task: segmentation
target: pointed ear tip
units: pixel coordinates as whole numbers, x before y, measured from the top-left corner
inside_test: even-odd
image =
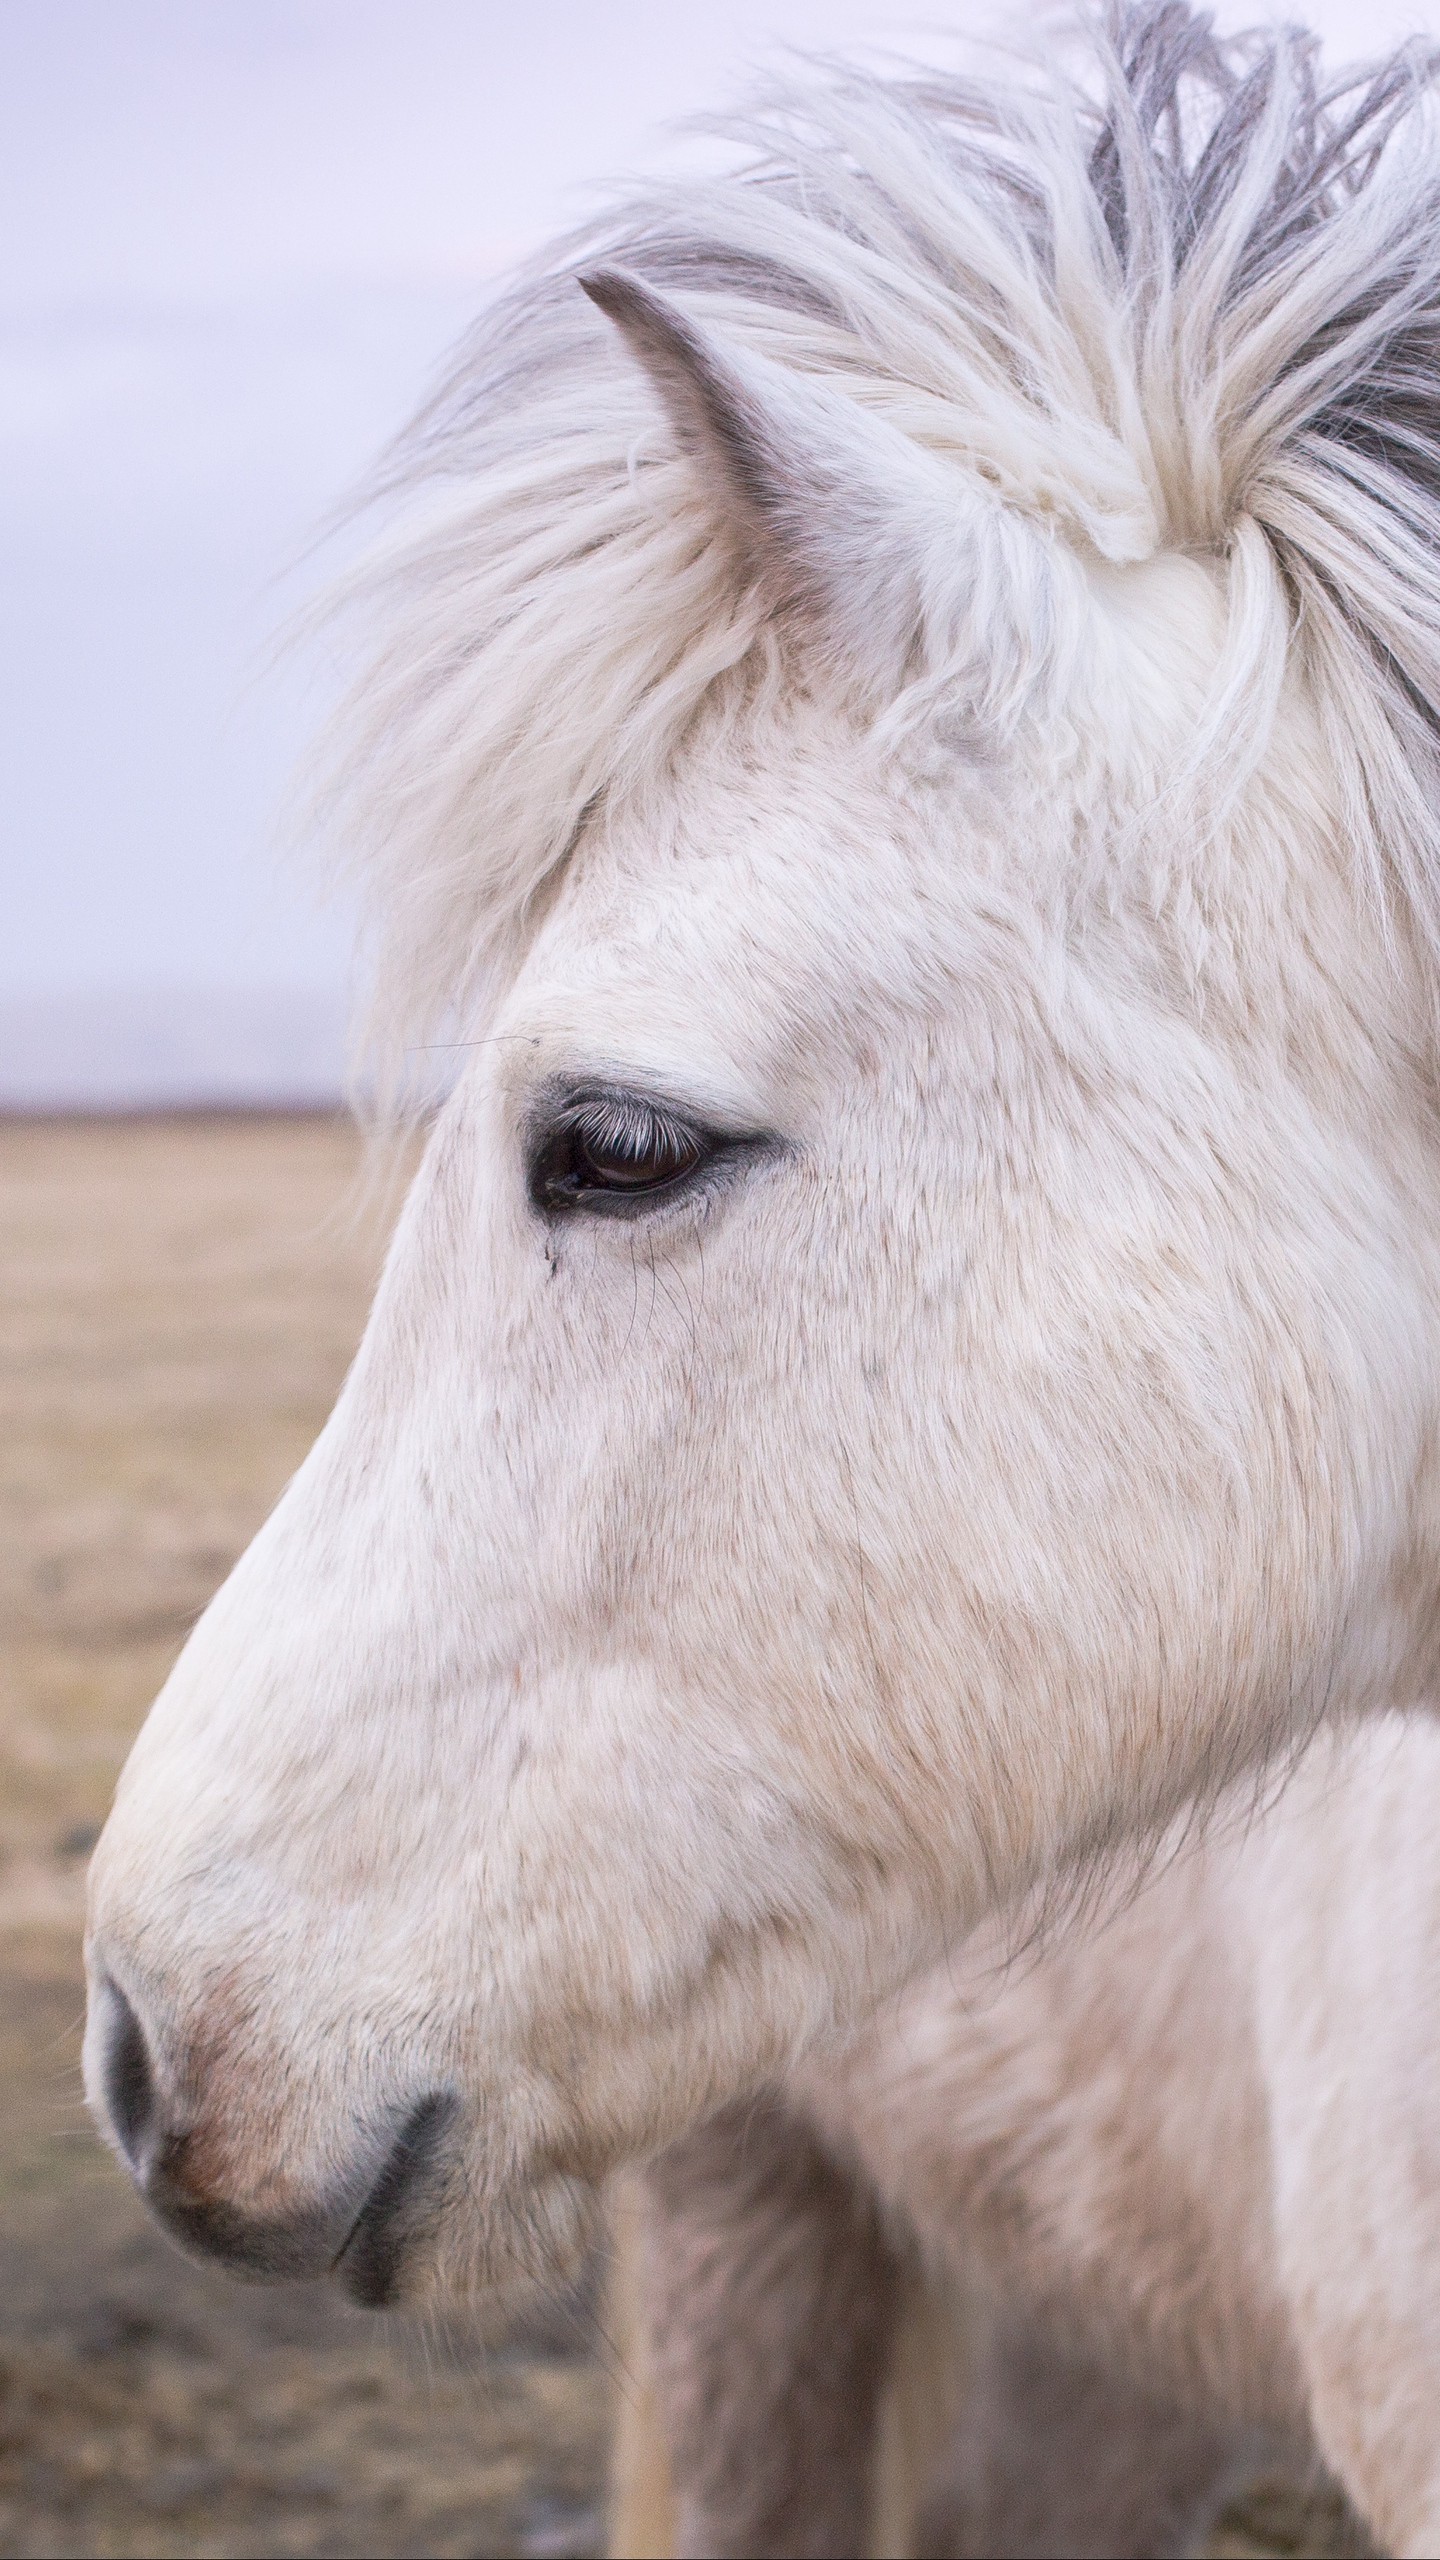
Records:
[[[575,280],[586,295],[608,318],[615,319],[648,299],[638,281],[621,269],[600,265],[578,273]]]

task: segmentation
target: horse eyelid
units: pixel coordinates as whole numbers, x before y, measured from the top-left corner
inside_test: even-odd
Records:
[[[533,1205],[546,1218],[574,1213],[636,1219],[660,1208],[710,1170],[720,1171],[777,1151],[782,1143],[769,1132],[720,1130],[660,1097],[621,1088],[600,1087],[558,1095],[551,1113],[535,1132],[529,1150],[528,1190]],[[585,1127],[590,1114],[608,1114],[615,1137],[628,1137],[631,1131],[652,1128],[696,1149],[692,1162],[654,1185],[566,1191],[553,1167],[557,1151]]]

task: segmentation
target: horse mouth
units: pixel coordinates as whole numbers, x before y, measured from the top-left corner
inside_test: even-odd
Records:
[[[333,2260],[332,2268],[354,2301],[366,2308],[383,2308],[397,2298],[404,2261],[413,2246],[432,2229],[440,2208],[443,2179],[438,2173],[446,2135],[458,2109],[453,2093],[431,2092],[413,2107],[396,2135],[378,2175]]]
[[[107,2012],[102,2102],[112,2137],[146,2203],[172,2238],[190,2253],[236,2275],[264,2281],[313,2279],[336,2273],[356,2302],[378,2308],[396,2299],[408,2253],[432,2234],[444,2207],[446,2185],[441,2155],[460,2103],[452,2091],[432,2091],[411,2106],[384,2144],[376,2171],[373,2135],[367,2162],[336,2197],[275,2221],[256,2217],[228,2198],[196,2152],[196,2132],[167,2129],[143,2028],[131,2003],[108,1983],[103,1986]]]

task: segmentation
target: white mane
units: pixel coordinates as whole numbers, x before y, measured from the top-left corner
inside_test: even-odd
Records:
[[[1238,711],[1271,704],[1296,639],[1331,723],[1356,857],[1399,885],[1428,942],[1440,943],[1440,162],[1433,106],[1437,56],[1410,46],[1376,70],[1323,82],[1314,41],[1294,30],[1222,41],[1179,0],[1162,0],[1078,37],[1074,72],[882,80],[835,68],[752,115],[744,170],[651,192],[567,243],[486,316],[385,474],[391,526],[347,592],[379,633],[332,740],[328,814],[373,903],[378,1036],[393,1052],[465,1014],[526,928],[597,795],[657,773],[704,701],[727,681],[740,696],[776,653],[771,610],[738,567],[701,475],[677,443],[650,381],[574,279],[600,261],[659,287],[718,339],[877,413],[955,476],[957,525],[979,495],[1049,531],[1058,546],[1126,565],[1176,546],[1228,562],[1229,631],[1204,732],[1234,757]],[[987,597],[979,589],[963,664],[950,638],[918,628],[902,682],[929,706],[959,690],[971,717],[1013,721],[1062,652],[1045,642],[986,684]]]

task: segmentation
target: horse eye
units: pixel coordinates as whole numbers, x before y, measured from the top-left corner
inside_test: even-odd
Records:
[[[672,1113],[640,1096],[615,1092],[576,1097],[544,1137],[531,1169],[531,1198],[543,1209],[617,1206],[672,1188],[694,1171],[710,1151],[704,1134]]]

